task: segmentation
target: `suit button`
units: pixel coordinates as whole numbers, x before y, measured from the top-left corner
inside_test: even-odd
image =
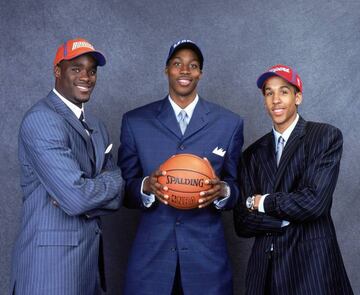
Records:
[[[180,220],[179,222],[178,220],[175,224],[178,226],[181,224]]]
[[[180,145],[179,148],[180,150],[184,150],[185,148],[185,146],[184,145]]]
[[[52,200],[51,202],[53,206],[58,207],[59,205],[57,201],[53,199]]]
[[[271,236],[273,234],[269,233],[266,233],[266,236]]]
[[[183,251],[185,251],[189,249],[184,247],[180,249]]]
[[[175,252],[176,251],[176,247],[172,247],[171,250],[171,251]]]
[[[101,230],[100,232],[100,229],[96,229],[95,232],[95,234],[100,234]]]

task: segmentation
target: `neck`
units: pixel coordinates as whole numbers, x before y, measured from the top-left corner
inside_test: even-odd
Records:
[[[192,94],[188,96],[185,96],[175,95],[171,93],[169,93],[172,99],[179,107],[183,109],[187,107],[189,104],[193,102],[196,97],[196,93]]]

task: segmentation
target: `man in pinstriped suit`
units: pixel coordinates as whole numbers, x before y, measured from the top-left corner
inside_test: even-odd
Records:
[[[110,152],[111,146],[105,125],[91,114],[83,113],[84,105],[89,99],[96,82],[97,66],[103,66],[106,62],[104,56],[87,41],[83,39],[74,39],[66,42],[59,47],[54,62],[55,87],[48,95],[33,106],[26,114],[21,124],[19,135],[19,158],[21,169],[21,185],[24,193],[21,229],[14,248],[13,258],[11,290],[12,294],[47,295],[91,295],[100,293],[100,286],[104,287],[100,215],[111,213],[120,206],[122,181],[120,170],[113,163]]]
[[[243,198],[234,211],[235,228],[238,235],[245,237],[256,237],[248,264],[246,279],[246,294],[297,295],[312,294],[316,295],[327,294],[342,295],[353,294],[344,266],[339,248],[331,215],[332,196],[337,182],[343,142],[340,130],[327,124],[308,122],[298,115],[297,109],[302,100],[302,82],[298,74],[290,67],[283,65],[275,65],[258,78],[257,85],[262,90],[265,100],[265,106],[273,122],[273,131],[265,135],[244,151],[241,172],[241,185]]]

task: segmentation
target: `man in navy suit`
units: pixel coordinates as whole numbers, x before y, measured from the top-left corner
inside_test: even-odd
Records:
[[[246,294],[297,295],[309,294],[320,295],[342,295],[353,294],[344,266],[336,237],[334,225],[330,214],[333,194],[338,177],[343,141],[340,130],[328,124],[309,122],[299,116],[297,110],[302,101],[302,82],[296,71],[285,65],[275,65],[259,77],[257,84],[264,96],[265,106],[273,122],[273,130],[248,147],[244,153],[241,169],[241,185],[243,199],[239,201],[234,213],[235,228],[239,236],[256,238],[248,264],[246,279]]]
[[[126,113],[123,117],[118,162],[125,180],[125,207],[142,209],[142,215],[129,260],[125,284],[125,294],[131,295],[152,294],[194,294],[221,295],[232,294],[232,278],[221,219],[221,211],[233,208],[237,200],[239,192],[237,186],[237,169],[243,143],[243,121],[239,116],[219,106],[200,98],[197,93],[197,85],[202,76],[203,56],[199,47],[191,40],[181,40],[172,45],[166,62],[165,72],[169,83],[169,95],[162,99]],[[158,171],[158,167],[171,156],[180,153],[189,153],[207,158],[213,167],[217,177],[211,180],[214,188],[200,193],[199,208],[190,210],[178,210],[167,205],[167,195],[160,192],[161,187],[156,178],[164,171]]]
[[[112,213],[120,206],[122,181],[121,172],[112,161],[110,151],[112,146],[105,125],[89,113],[84,114],[84,104],[88,101],[95,86],[97,75],[97,66],[105,65],[105,57],[84,39],[74,39],[63,43],[58,49],[54,62],[55,88],[43,99],[38,102],[26,113],[20,127],[19,138],[19,158],[21,169],[21,185],[24,193],[21,229],[14,248],[11,290],[12,294],[31,295],[81,295],[100,294],[100,286],[105,287],[103,267],[100,215]]]

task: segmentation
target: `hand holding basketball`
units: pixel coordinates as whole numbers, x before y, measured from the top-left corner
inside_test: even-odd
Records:
[[[159,177],[166,174],[166,172],[158,169],[153,172],[152,172],[150,176],[145,179],[143,189],[144,193],[149,194],[154,194],[160,202],[164,203],[166,205],[168,204],[167,200],[168,196],[166,194],[167,188],[162,185],[158,182],[158,177]]]
[[[208,161],[192,154],[179,154],[171,157],[161,165],[159,169],[162,171],[166,171],[166,174],[158,176],[158,182],[162,187],[160,190],[163,196],[168,196],[167,203],[173,207],[180,209],[188,209],[201,208],[209,205],[214,198],[218,193],[219,188],[217,184],[219,181],[216,177],[211,165]]]

